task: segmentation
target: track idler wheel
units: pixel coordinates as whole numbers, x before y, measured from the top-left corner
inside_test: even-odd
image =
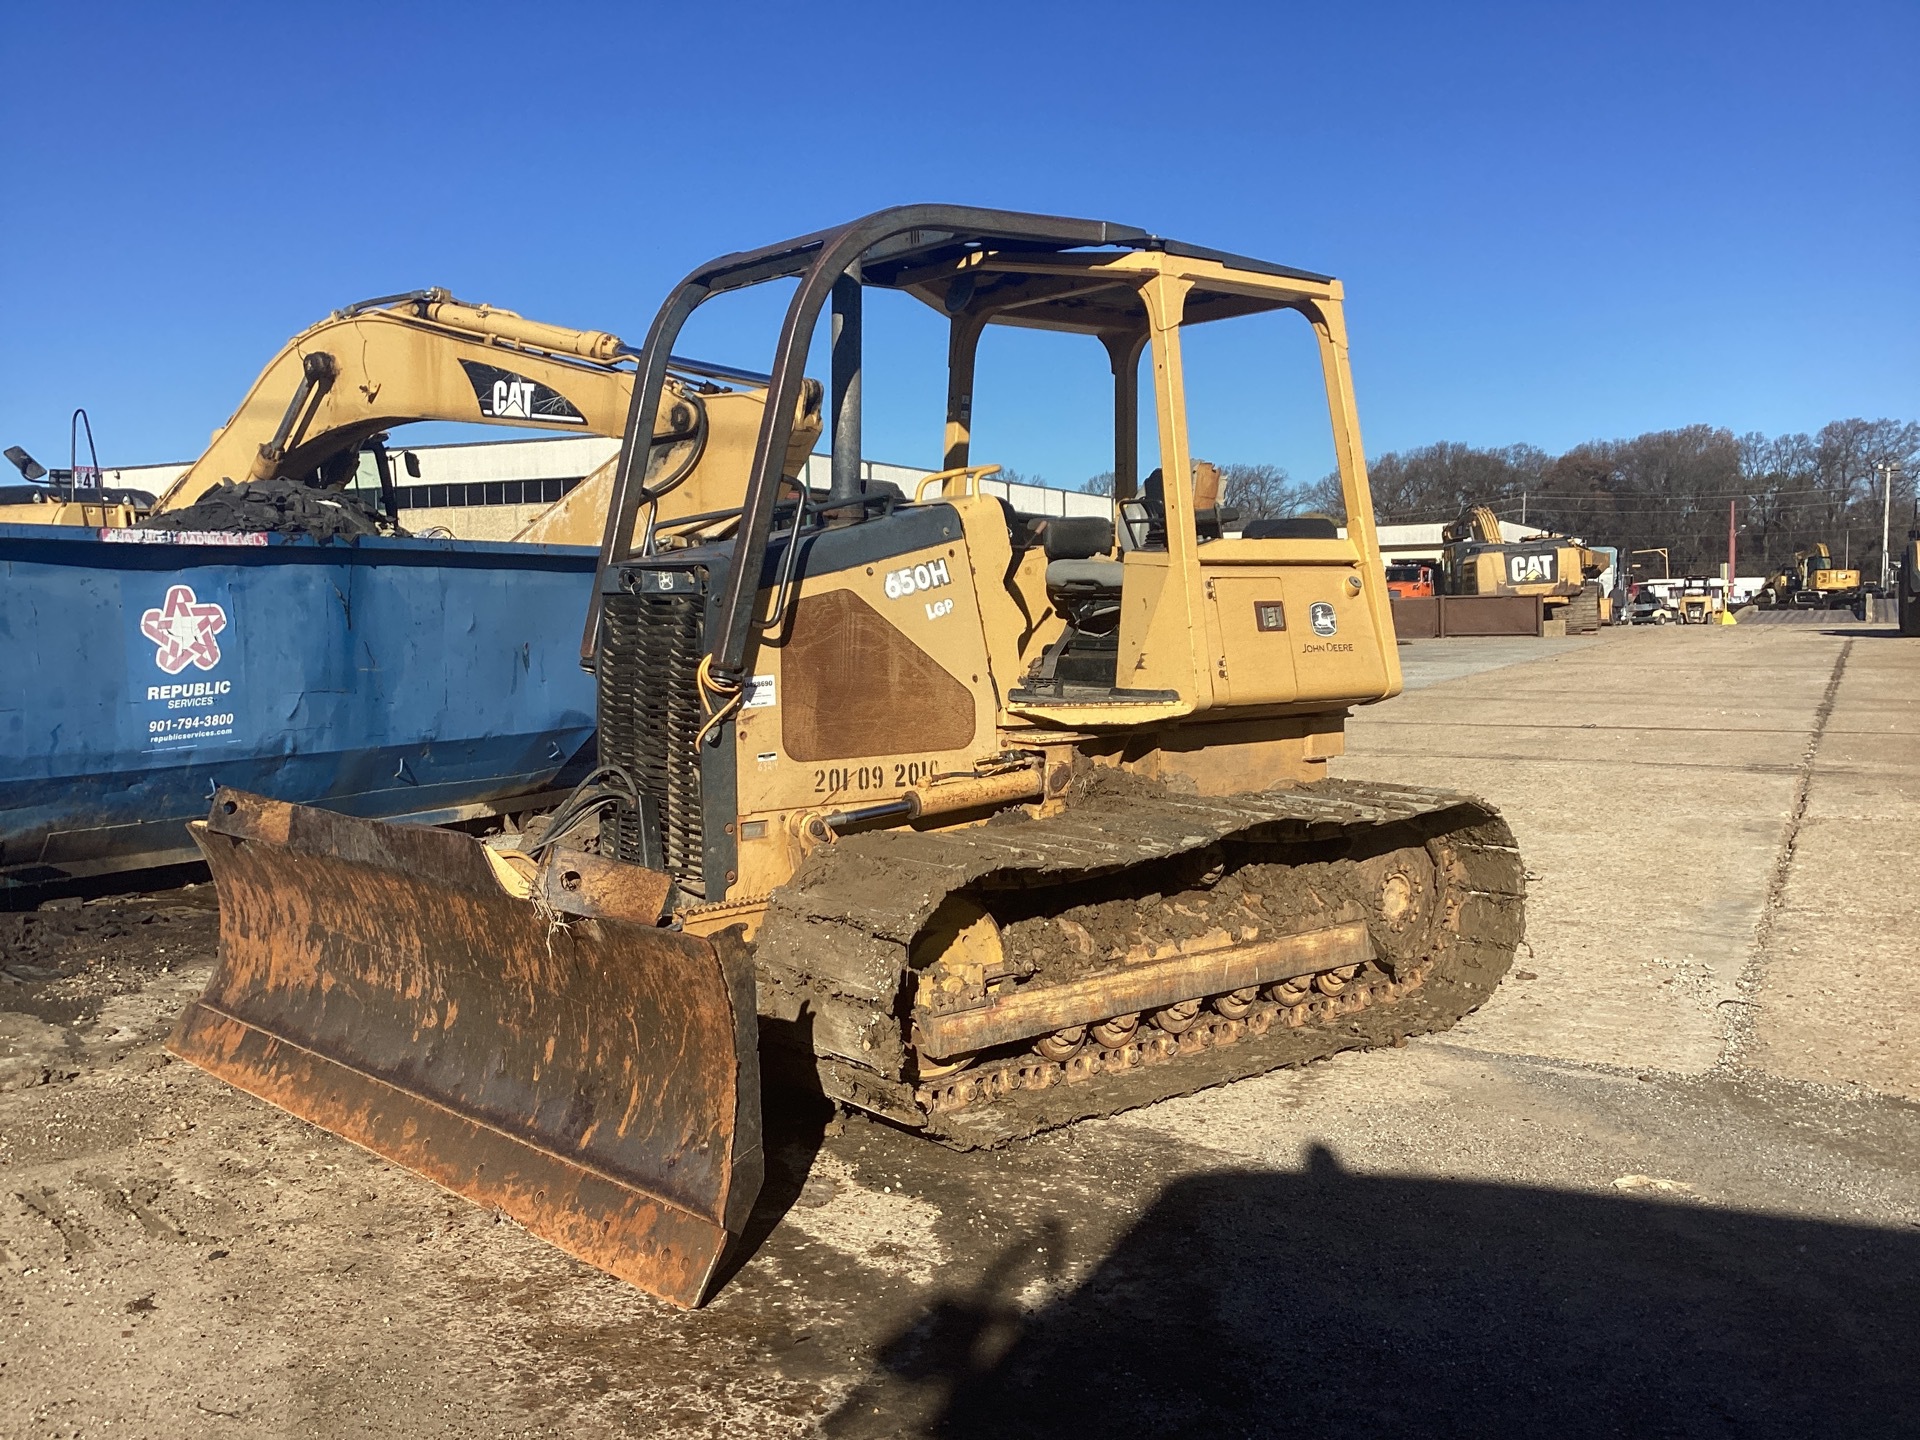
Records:
[[[1159,1029],[1169,1035],[1180,1035],[1189,1030],[1199,1019],[1203,1003],[1197,999],[1180,1002],[1153,1012],[1152,1023]]]
[[[1300,976],[1277,982],[1267,987],[1268,998],[1283,1006],[1290,1007],[1304,1004],[1313,994],[1313,976]]]
[[[1042,1037],[1034,1041],[1033,1050],[1047,1060],[1066,1061],[1080,1050],[1086,1041],[1087,1026],[1073,1026]]]
[[[1123,1046],[1131,1041],[1139,1025],[1139,1015],[1135,1013],[1112,1017],[1104,1021],[1090,1025],[1087,1032],[1098,1045],[1107,1048]]]
[[[1213,1004],[1215,1011],[1229,1019],[1243,1019],[1250,1013],[1258,998],[1258,987],[1247,987],[1214,998]]]
[[[917,1057],[916,1067],[919,1079],[923,1082],[949,1077],[972,1066],[979,1057],[976,1052],[937,1061],[924,1056]]]
[[[1332,997],[1340,995],[1357,975],[1359,970],[1359,966],[1347,966],[1335,970],[1322,972],[1312,977],[1312,986],[1323,995]]]

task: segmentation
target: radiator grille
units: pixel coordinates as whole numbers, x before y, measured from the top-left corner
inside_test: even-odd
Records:
[[[703,720],[696,673],[704,652],[704,594],[695,590],[666,594],[617,593],[606,597],[601,645],[597,662],[599,717],[598,741],[600,762],[623,765],[658,808],[665,871],[692,897],[705,897],[700,761],[694,745]],[[625,861],[645,862],[640,816],[625,814],[603,827],[602,843]]]

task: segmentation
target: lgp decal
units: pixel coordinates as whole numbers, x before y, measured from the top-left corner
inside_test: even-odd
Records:
[[[463,359],[461,363],[472,386],[481,416],[495,420],[517,420],[584,425],[585,417],[569,400],[548,386],[501,368]]]
[[[176,675],[191,665],[205,671],[214,669],[222,655],[216,638],[227,626],[226,610],[217,603],[200,603],[190,585],[170,586],[163,606],[145,610],[141,619],[141,633],[156,645],[155,663],[164,674]]]
[[[1337,616],[1333,606],[1325,602],[1316,602],[1310,606],[1309,617],[1311,627],[1315,634],[1326,637],[1334,636],[1337,632]]]

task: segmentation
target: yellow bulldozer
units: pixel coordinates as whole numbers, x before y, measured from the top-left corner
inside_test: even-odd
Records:
[[[1089,220],[924,204],[703,264],[662,303],[639,359],[627,435],[660,435],[681,327],[711,297],[771,283],[790,290],[752,450],[714,511],[665,516],[641,446],[626,445],[612,483],[582,659],[597,675],[600,768],[542,825],[494,839],[352,818],[225,790],[195,832],[219,888],[222,960],[170,1040],[177,1055],[518,1221],[564,1250],[681,1306],[699,1304],[760,1188],[762,1085],[820,1093],[956,1147],[979,1147],[1350,1049],[1447,1028],[1493,993],[1523,933],[1523,868],[1506,822],[1466,794],[1326,778],[1350,707],[1391,698],[1402,685],[1350,380],[1342,286],[1330,277]],[[1347,534],[1224,534],[1190,447],[1181,342],[1196,328],[1262,312],[1296,312],[1316,337],[1349,525]],[[999,468],[971,455],[976,350],[996,324],[1092,336],[1111,360],[1117,518],[1023,515],[980,483]],[[860,485],[863,296],[903,292],[947,320],[944,465],[909,498]],[[812,495],[791,463],[809,344],[824,317],[831,326],[831,488]]]
[[[1603,596],[1599,578],[1608,563],[1603,555],[1566,537],[1538,534],[1507,542],[1492,508],[1476,504],[1443,529],[1442,593],[1453,595],[1540,595],[1547,621],[1564,621],[1569,634],[1597,631],[1603,620]]]

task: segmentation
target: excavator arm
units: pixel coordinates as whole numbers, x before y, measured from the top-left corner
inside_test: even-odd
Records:
[[[626,348],[616,335],[532,322],[511,311],[463,304],[437,289],[351,305],[292,338],[268,363],[228,422],[215,432],[207,449],[157,501],[156,514],[189,505],[224,479],[242,483],[280,476],[346,478],[332,469],[374,435],[398,425],[425,420],[458,421],[611,436],[622,435],[633,388]],[[694,416],[666,417],[668,431],[677,417],[690,432]]]
[[[459,302],[438,288],[351,305],[295,336],[275,355],[201,457],[158,498],[153,514],[189,506],[223,481],[246,483],[278,477],[315,478],[332,485],[350,481],[363,444],[393,427],[426,420],[469,422],[615,437],[623,436],[632,398],[631,353],[617,335],[531,321],[513,311]],[[677,491],[662,513],[689,514],[736,503],[700,483],[706,474],[737,473],[737,451],[751,448],[766,397],[761,378],[683,362],[687,374],[670,376],[647,473]],[[601,537],[613,466],[611,461],[530,523],[518,540],[596,545]],[[797,473],[820,433],[820,387],[809,381],[796,417],[787,473]],[[709,373],[746,388],[726,388],[699,378]]]
[[[1465,541],[1488,544],[1504,543],[1498,519],[1493,510],[1486,505],[1476,505],[1465,510],[1457,520],[1443,529],[1443,542],[1449,544]]]

